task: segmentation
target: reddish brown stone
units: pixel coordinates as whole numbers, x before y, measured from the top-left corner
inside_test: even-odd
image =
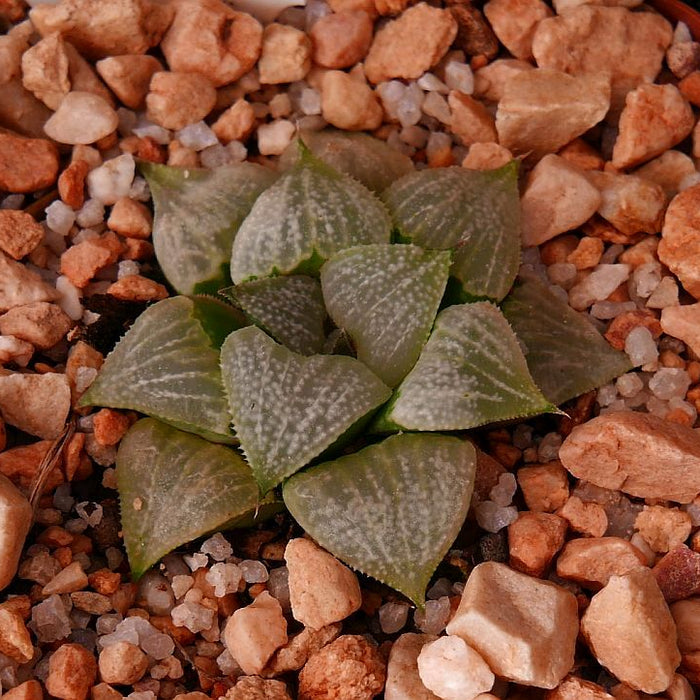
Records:
[[[30,193],[50,186],[56,181],[59,165],[58,152],[56,146],[51,142],[45,139],[32,139],[23,137],[8,131],[0,131],[0,190],[16,193]]]
[[[652,569],[664,597],[669,603],[687,598],[700,593],[700,553],[694,551],[683,544],[667,553]]]

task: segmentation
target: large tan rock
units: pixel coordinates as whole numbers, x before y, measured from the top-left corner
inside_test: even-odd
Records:
[[[22,77],[24,86],[31,91],[51,109],[56,110],[65,96],[72,90],[93,93],[105,99],[108,103],[113,104],[113,99],[109,91],[100,80],[92,67],[69,42],[65,41],[59,34],[53,34],[41,40],[22,55]]]
[[[700,355],[700,303],[679,306],[668,306],[662,310],[660,322],[663,330],[666,334],[681,340],[689,346],[696,354]]]
[[[349,700],[371,700],[383,690],[386,677],[386,664],[377,648],[360,635],[343,635],[312,656],[299,674],[299,685],[298,700],[330,700],[342,698]]]
[[[79,644],[70,643],[61,645],[53,654],[49,661],[49,670],[45,685],[48,692],[53,696],[62,700],[86,700],[95,681],[97,672],[97,663],[93,655],[84,647]]]
[[[536,577],[541,576],[564,543],[567,527],[567,521],[557,515],[546,513],[521,512],[516,521],[508,525],[508,535],[509,563],[515,569]]]
[[[312,629],[320,629],[332,623],[341,621],[357,610],[361,604],[361,594],[357,576],[337,559],[310,540],[303,538],[291,539],[285,550],[285,557],[289,573],[289,588],[293,617]]]
[[[671,42],[672,28],[668,21],[658,14],[640,12],[634,13],[623,7],[600,7],[584,5],[571,10],[560,16],[542,20],[538,26],[533,39],[533,54],[538,66],[564,71],[573,75],[609,75],[611,82],[611,115],[619,115],[627,93],[644,82],[652,82],[660,71],[665,52]]]
[[[678,194],[671,202],[666,212],[662,230],[662,238],[658,247],[658,257],[680,280],[685,290],[700,300],[700,185],[695,185]]]
[[[377,83],[395,78],[416,79],[440,61],[448,50],[457,33],[457,22],[449,11],[432,7],[425,2],[421,2],[406,10],[396,19],[390,21],[376,33],[365,60],[365,74],[370,82]]]
[[[669,201],[681,191],[681,184],[686,177],[696,173],[695,164],[689,156],[678,150],[668,150],[661,155],[651,160],[635,170],[634,174],[661,186]]]
[[[364,58],[368,51],[373,37],[373,24],[369,15],[363,11],[347,11],[332,13],[318,20],[313,26],[309,34],[313,47],[313,59],[314,63],[324,68],[337,69],[350,67]]]
[[[216,104],[216,90],[210,81],[203,76],[192,73],[162,71],[154,74],[151,80],[149,92],[146,97],[147,115],[150,120],[167,129],[178,130],[189,124],[197,122],[205,118]]]
[[[569,487],[567,474],[559,461],[554,461],[522,468],[517,471],[517,481],[529,510],[536,512],[553,512],[565,504],[569,496]]]
[[[617,537],[586,537],[569,540],[557,557],[556,568],[557,576],[572,580],[589,589],[598,590],[607,584],[613,575],[623,575],[646,566],[644,555],[628,541]]]
[[[0,590],[6,588],[11,582],[16,574],[25,539],[31,527],[33,514],[31,505],[27,500],[6,476],[0,474]],[[3,653],[8,654],[7,650],[2,649]],[[8,627],[3,623],[3,630]]]
[[[560,447],[559,456],[564,467],[576,477],[590,482],[600,487],[617,490],[641,498],[656,498],[689,504],[700,492],[700,435],[691,428],[664,420],[654,415],[631,412],[614,412],[597,417],[575,428]]]
[[[650,548],[656,553],[665,553],[682,545],[689,536],[692,529],[692,522],[689,514],[677,508],[669,508],[658,505],[644,506],[642,512],[638,514],[635,523],[635,528]]]
[[[626,169],[647,161],[663,153],[680,142],[690,134],[695,124],[695,119],[690,105],[675,86],[670,84],[661,85],[643,84],[627,94],[624,108],[620,116],[618,136],[613,149],[612,162],[616,168]]]
[[[424,645],[438,638],[432,635],[409,633],[404,633],[392,645],[388,662],[386,683],[384,692],[385,700],[438,700],[438,696],[426,688],[422,682],[418,670],[418,657]]]
[[[109,55],[144,53],[150,48],[158,44],[172,19],[173,10],[171,4],[160,0],[63,0],[56,4],[39,4],[30,11],[30,19],[43,38],[56,31],[69,40],[81,53],[90,58],[102,58]]]
[[[462,700],[466,698],[473,698],[480,694],[491,690],[495,679],[494,675],[482,657],[460,637],[453,635],[440,637],[436,640],[425,645],[421,651],[417,660],[420,677],[424,685],[436,693],[444,700]]]
[[[330,70],[323,75],[321,96],[322,116],[328,123],[341,129],[354,131],[359,130],[371,130],[379,127],[383,119],[383,111],[378,98],[370,86],[345,72],[337,70]]]
[[[0,250],[16,260],[19,260],[33,251],[41,242],[44,236],[44,228],[28,213],[20,210],[2,209],[0,213]]]
[[[156,58],[149,55],[135,54],[131,55],[111,56],[96,62],[97,71],[110,88],[126,106],[135,109],[141,107],[146,97],[151,79],[154,74],[163,70],[161,62]]]
[[[6,422],[30,434],[45,439],[55,439],[61,432],[69,413],[71,404],[69,383],[65,375],[57,373],[37,374],[11,373],[0,377],[0,413]]]
[[[700,682],[700,598],[695,597],[675,602],[669,607],[676,626],[678,647],[682,656],[682,660],[680,670],[691,682],[696,684]]]
[[[461,637],[485,659],[494,673],[502,678],[526,685],[550,689],[556,687],[572,667],[579,624],[576,599],[570,592],[549,582],[539,580],[515,571],[504,564],[487,562],[476,566],[468,578],[458,610],[447,626],[447,632]]]
[[[104,98],[89,92],[75,91],[67,94],[62,100],[57,110],[46,123],[44,129],[47,135],[55,141],[66,144],[88,144],[93,143],[109,135],[117,129],[119,119],[117,113]]]
[[[0,190],[17,193],[27,193],[48,187],[56,181],[59,165],[58,153],[55,144],[45,139],[30,139],[13,133],[0,130]],[[0,105],[3,97],[0,93]]]
[[[608,79],[603,75],[571,76],[561,71],[545,69],[518,72],[505,85],[496,116],[496,125],[500,144],[517,154],[532,154],[535,159],[556,151],[600,122],[608,111],[610,100],[610,89]]]
[[[31,343],[34,347],[45,350],[52,347],[64,337],[72,325],[72,321],[58,305],[47,302],[33,302],[33,303],[11,309],[0,317],[0,335],[11,335]]]
[[[532,59],[532,41],[538,23],[545,18],[553,15],[552,10],[541,0],[490,0],[484,6],[483,11],[498,38],[513,56],[519,59]]]
[[[454,90],[448,94],[448,103],[452,117],[450,126],[452,131],[464,146],[470,146],[476,143],[482,144],[497,141],[497,135],[494,118],[482,103],[471,96],[458,91]]]
[[[614,700],[614,696],[607,693],[603,687],[597,684],[572,675],[567,677],[557,688],[546,693],[545,700]]]
[[[670,612],[653,575],[649,569],[641,569],[622,576],[613,576],[605,587],[593,597],[581,621],[581,631],[596,659],[620,680],[635,689],[651,694],[663,692],[670,684],[681,659],[676,640],[676,627]]]
[[[521,230],[523,247],[538,245],[562,233],[573,229],[584,223],[596,212],[602,201],[601,194],[595,186],[590,183],[583,171],[560,156],[554,154],[550,154],[541,159],[529,174],[526,186],[521,199]]]
[[[229,652],[246,674],[259,675],[276,650],[287,643],[287,626],[280,603],[265,590],[249,605],[235,611],[226,624],[223,637]]]
[[[10,259],[0,251],[0,313],[15,307],[39,301],[54,301],[59,297],[55,289],[42,280],[39,275],[28,269],[22,264]]]
[[[589,181],[598,188],[602,198],[598,213],[624,234],[631,235],[641,232],[648,233],[657,233],[661,229],[666,203],[666,195],[660,186],[648,180],[637,176],[590,170],[585,172]]]
[[[530,62],[511,58],[504,58],[495,60],[474,72],[474,96],[489,102],[500,102],[503,96],[505,87],[510,78],[519,73],[533,70],[534,66]]]
[[[0,126],[14,131],[27,137],[40,138],[44,137],[43,125],[50,116],[52,112],[29,91],[22,85],[21,76],[17,76],[5,82],[0,81]]]
[[[175,16],[161,43],[160,47],[171,70],[181,72],[194,72],[204,75],[217,87],[233,82],[252,69],[260,55],[262,43],[262,26],[254,17],[243,12],[237,12],[220,0],[190,0],[175,3]]]

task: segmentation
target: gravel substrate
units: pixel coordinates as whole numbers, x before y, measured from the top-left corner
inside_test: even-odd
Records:
[[[0,475],[0,584],[0,685],[10,700],[184,699],[273,700],[408,700],[665,698],[689,700],[700,681],[700,239],[700,47],[683,23],[674,25],[636,0],[587,5],[574,0],[489,0],[485,5],[467,0],[309,0],[301,8],[270,0],[226,4],[217,0],[61,0],[57,3],[0,2],[0,172]],[[521,159],[522,273],[539,278],[629,357],[633,370],[564,406],[566,413],[473,432],[479,455],[475,492],[466,524],[429,585],[424,611],[384,585],[353,572],[311,541],[286,513],[253,529],[216,533],[169,554],[137,584],[132,582],[121,536],[114,464],[118,443],[138,417],[134,412],[76,406],[116,342],[147,306],[172,294],[153,256],[151,191],[137,169],[138,159],[187,168],[211,168],[247,160],[275,168],[296,134],[326,128],[368,132],[412,159],[418,168],[451,166],[485,171]],[[23,496],[34,492],[34,513]]]

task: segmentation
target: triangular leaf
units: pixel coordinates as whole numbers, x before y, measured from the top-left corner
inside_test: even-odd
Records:
[[[388,399],[391,391],[359,361],[346,356],[328,355],[301,356],[276,343],[261,330],[252,326],[231,334],[222,347],[221,360],[224,382],[229,398],[234,427],[248,461],[263,492],[272,488],[320,454],[356,423]]]
[[[196,433],[215,442],[233,442],[227,403],[222,382],[216,345],[198,318],[207,302],[175,296],[152,305],[141,315],[107,358],[98,376],[82,398],[81,404],[133,409],[154,417],[181,429]],[[229,333],[240,326],[239,319],[231,308],[230,325],[222,327],[223,315],[218,316],[216,335]]]
[[[546,400],[532,380],[516,337],[498,308],[488,301],[448,307],[438,315],[433,332],[415,366],[398,388],[394,397],[377,424],[377,430],[396,429],[443,431],[469,429],[493,422],[529,416],[557,409]]]
[[[184,169],[144,162],[139,165],[150,186],[155,208],[153,239],[156,256],[167,279],[179,293],[188,294],[203,292],[214,292],[230,283],[228,269],[232,243],[239,226],[248,213],[259,194],[273,183],[277,175],[270,170],[254,163],[239,163],[210,170]]]
[[[349,333],[357,352],[357,357],[388,385],[393,387],[399,383],[415,363],[432,327],[446,285],[451,259],[450,253],[445,251],[427,251],[412,245],[386,245],[359,246],[340,252],[326,262],[321,271],[321,285],[329,314],[335,323]]]
[[[235,451],[220,445],[214,445],[196,436],[181,432],[155,420],[146,418],[137,422],[122,439],[117,455],[116,475],[121,505],[121,520],[126,548],[132,573],[136,579],[162,557],[175,548],[241,517],[256,507],[259,495],[257,485],[248,466]]]
[[[404,434],[394,436],[354,454],[310,468],[293,476],[284,486],[283,497],[292,515],[306,531],[324,547],[349,565],[391,586],[422,607],[426,587],[435,569],[458,534],[467,513],[473,488],[476,459],[474,446],[453,436]]]
[[[270,334],[273,338],[295,352],[309,356],[320,351],[325,341],[324,322],[327,315],[319,282],[311,277],[300,275],[293,275],[259,279],[223,290],[222,294],[231,298],[239,305],[253,322]]]
[[[352,246],[370,243],[389,243],[392,225],[385,207],[369,190],[349,176],[339,173],[304,149],[299,161],[257,200],[250,213],[241,226],[234,242],[231,261],[231,276],[236,284],[254,278],[295,272],[316,274],[322,263],[336,252]]]
[[[363,133],[353,133],[330,129],[316,132],[304,132],[303,141],[315,156],[327,163],[338,171],[351,176],[373,191],[379,193],[401,177],[415,170],[410,158],[390,146],[386,142]],[[294,141],[282,155],[282,167],[289,167],[299,156],[298,144]]]
[[[455,248],[455,256],[451,274],[461,282],[465,295],[471,298],[488,298],[499,301],[507,294],[516,276],[520,258],[520,207],[517,180],[517,163],[513,161],[502,168],[491,171],[474,171],[458,167],[426,169],[407,175],[390,187],[383,195],[401,235],[415,244],[428,248],[443,250]]]
[[[557,405],[608,382],[630,370],[632,366],[626,354],[612,348],[594,326],[567,304],[553,294],[541,283],[534,280],[522,280],[514,288],[503,303],[503,312],[519,338],[527,348],[526,358],[530,372],[546,397]]]

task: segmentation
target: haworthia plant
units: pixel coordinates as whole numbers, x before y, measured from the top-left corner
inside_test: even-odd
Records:
[[[389,243],[392,225],[385,207],[374,194],[354,179],[338,172],[314,156],[303,146],[298,162],[258,198],[250,213],[241,226],[234,242],[231,257],[231,277],[236,284],[255,278],[296,272],[305,273],[317,273],[322,263],[337,251],[356,245],[372,243]]]
[[[240,306],[253,323],[263,329],[279,342],[295,352],[306,355],[310,355],[321,351],[325,341],[324,321],[327,315],[319,281],[305,275],[289,275],[256,280],[223,290],[222,293]]]
[[[150,415],[181,429],[196,433],[215,442],[231,442],[235,440],[230,431],[230,418],[219,367],[218,340],[241,326],[240,316],[233,308],[221,306],[212,300],[175,297],[159,302],[145,311],[107,357],[99,375],[82,398],[81,404],[131,409]],[[200,321],[200,315],[206,319],[205,324]]]
[[[415,363],[429,334],[446,286],[452,256],[447,251],[427,251],[412,245],[370,245],[347,249],[335,255],[321,268],[321,282],[325,301],[329,314],[338,327],[343,328],[350,336],[357,352],[357,357],[388,385],[392,387],[399,383]]]
[[[396,180],[414,170],[413,162],[406,156],[382,141],[362,133],[351,133],[330,129],[321,131],[303,133],[303,141],[314,155],[337,170],[354,178],[376,193],[380,193]],[[290,165],[298,159],[299,155],[298,143],[293,142],[282,156],[283,165]]]
[[[439,314],[433,331],[415,366],[398,388],[392,400],[376,424],[378,431],[396,429],[434,431],[465,430],[493,422],[530,416],[556,409],[541,393],[532,379],[516,337],[498,308],[488,301],[449,307]]]
[[[349,565],[401,591],[418,605],[423,605],[425,589],[434,570],[456,537],[466,516],[472,493],[476,460],[475,450],[470,443],[451,436],[420,434],[396,435],[358,452],[308,469],[292,477],[284,486],[283,494],[286,505],[294,517],[314,539]]]
[[[249,327],[232,333],[221,348],[222,373],[228,395],[234,428],[243,450],[263,493],[272,488],[316,457],[356,424],[388,399],[391,391],[358,360],[344,356],[316,355],[308,358],[297,354],[274,342],[260,329]]]
[[[278,511],[280,483],[289,510],[314,538],[348,564],[397,588],[420,605],[430,576],[464,522],[474,479],[474,448],[460,438],[438,434],[557,410],[554,405],[628,370],[629,365],[581,317],[533,282],[521,282],[502,304],[519,338],[493,301],[502,301],[512,287],[520,255],[517,164],[487,173],[454,168],[414,171],[410,161],[372,137],[331,132],[307,135],[309,148],[300,143],[283,158],[281,177],[250,163],[207,172],[143,165],[156,202],[154,237],[158,259],[171,284],[180,292],[223,292],[223,296],[174,297],[148,308],[109,356],[82,404],[130,408],[207,438],[208,442],[152,420],[139,421],[128,433],[118,452],[117,471],[129,557],[136,575],[172,548],[209,530]],[[248,464],[234,451],[210,442],[235,442],[237,437]],[[381,432],[401,433],[357,452]],[[227,289],[229,260],[235,286]],[[392,230],[403,243],[390,245]]]
[[[121,505],[121,519],[126,549],[133,574],[137,578],[169,551],[197,537],[222,527],[256,509],[259,499],[258,488],[249,467],[235,451],[221,445],[214,445],[198,437],[177,430],[148,417],[137,422],[122,440],[117,454],[116,473]]]
[[[502,168],[492,171],[474,171],[457,167],[422,170],[405,176],[389,187],[383,195],[401,236],[422,247],[442,250],[455,249],[455,255],[451,274],[461,283],[463,295],[471,299],[488,298],[499,301],[507,294],[516,276],[520,260],[520,210],[517,179],[517,163],[513,161]]]
[[[153,243],[160,266],[171,285],[181,294],[214,292],[230,283],[229,264],[231,247],[238,228],[249,212],[257,196],[274,182],[276,175],[268,169],[253,163],[239,163],[211,170],[185,169],[145,162],[139,165],[149,184],[154,202],[155,213],[153,229]]]
[[[612,348],[591,323],[548,290],[544,284],[533,279],[522,279],[514,288],[504,302],[503,312],[527,350],[525,355],[530,372],[545,396],[557,405],[608,382],[612,379],[630,370],[632,366],[626,354]]]

